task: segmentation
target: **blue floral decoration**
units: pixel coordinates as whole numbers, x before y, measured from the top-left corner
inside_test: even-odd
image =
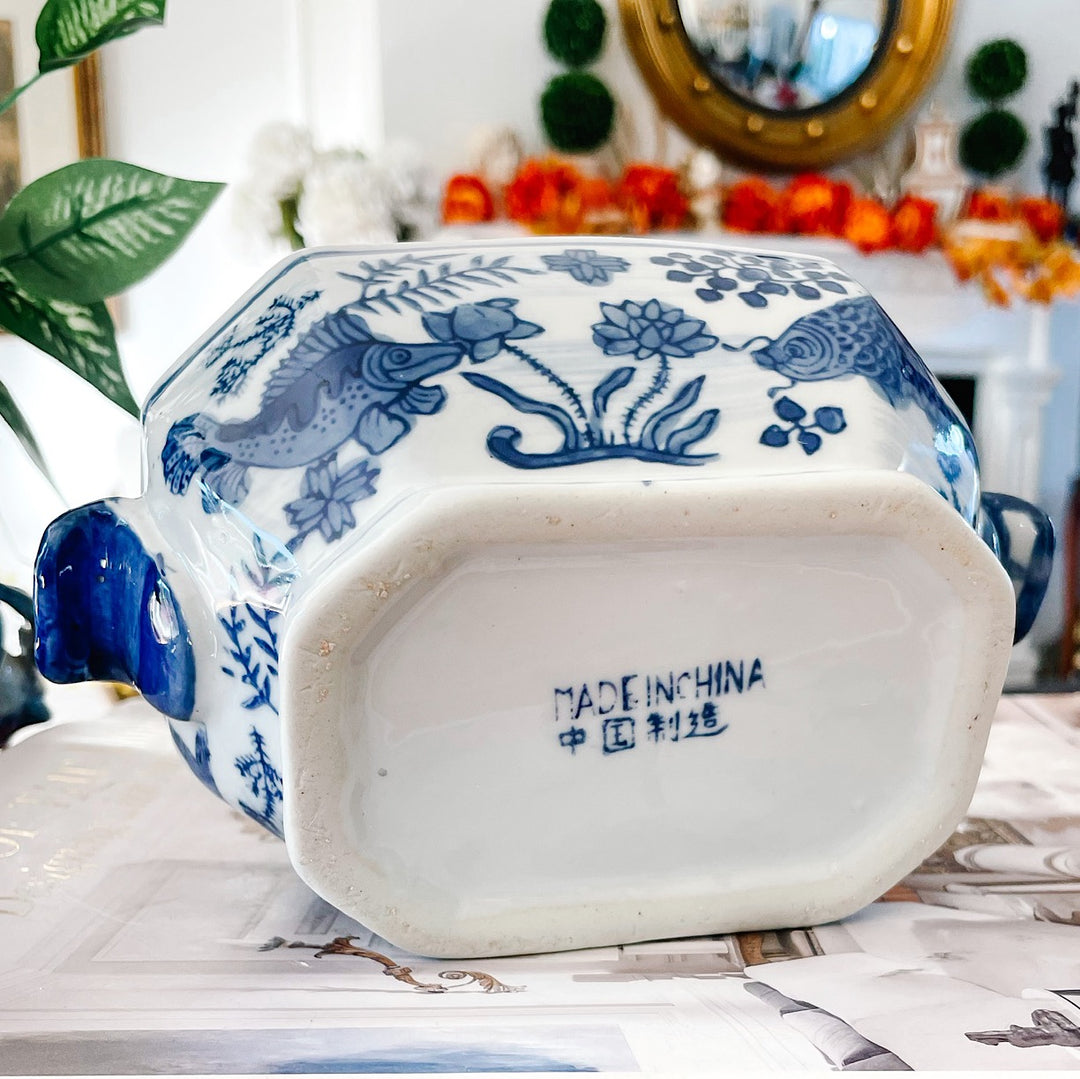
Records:
[[[767,307],[770,296],[793,296],[806,301],[819,300],[824,293],[846,295],[851,279],[835,268],[816,259],[716,249],[712,252],[691,254],[675,251],[649,259],[653,264],[669,267],[665,275],[669,281],[696,285],[695,294],[706,303],[718,302],[732,292],[749,306],[758,309]]]
[[[609,283],[615,273],[628,271],[631,265],[624,259],[615,256],[601,255],[591,249],[570,249],[558,255],[543,255],[542,259],[550,270],[566,272],[575,280],[583,284],[597,286]]]
[[[507,297],[499,297],[479,303],[457,305],[448,313],[428,312],[422,319],[425,329],[437,341],[462,345],[473,362],[482,362],[492,358],[506,347],[506,341],[532,337],[544,331],[539,325],[518,318],[513,311],[519,300]]]
[[[250,793],[258,802],[255,806],[241,800],[239,807],[251,818],[265,827],[279,837],[283,838],[280,807],[283,800],[282,776],[275,766],[267,749],[265,738],[257,728],[252,726],[249,733],[252,751],[235,759],[234,765]]]
[[[287,545],[294,551],[308,534],[318,531],[327,543],[333,542],[356,524],[351,508],[354,503],[374,495],[379,469],[372,468],[367,458],[355,462],[339,474],[336,457],[311,466],[306,470],[301,488],[301,498],[284,506],[289,522],[298,532]]]
[[[705,382],[704,374],[678,388],[669,402],[651,413],[643,413],[644,406],[662,393],[670,378],[670,357],[687,357],[714,346],[719,339],[709,333],[703,321],[688,317],[683,310],[653,299],[639,303],[625,300],[621,305],[599,304],[604,320],[593,325],[593,341],[608,355],[632,355],[637,362],[654,357],[657,368],[650,382],[622,417],[620,433],[608,422],[613,399],[631,384],[638,370],[632,366],[621,366],[609,372],[591,392],[587,408],[583,395],[534,356],[511,344],[504,348],[552,384],[569,407],[527,396],[507,384],[484,375],[469,373],[462,375],[470,384],[502,398],[519,412],[547,418],[558,430],[563,444],[556,450],[533,454],[521,449],[522,430],[505,424],[490,431],[487,446],[492,455],[513,467],[525,469],[554,467],[620,457],[682,465],[696,465],[716,455],[690,452],[715,429],[720,411],[714,408],[692,413]],[[641,424],[634,422],[643,412]]]
[[[228,616],[219,616],[218,620],[227,638],[226,654],[232,665],[222,664],[220,670],[230,677],[236,678],[251,691],[241,704],[244,709],[251,710],[267,707],[276,715],[280,713],[272,697],[277,681],[279,660],[277,631],[274,624],[280,616],[280,611],[248,603],[231,605]]]
[[[788,446],[793,435],[806,455],[812,455],[820,449],[823,443],[822,434],[835,435],[846,429],[847,425],[842,408],[835,406],[824,406],[815,410],[812,422],[807,422],[807,411],[789,396],[783,396],[774,403],[773,409],[778,418],[784,421],[784,425],[774,424],[765,429],[759,440],[761,444],[775,448]]]
[[[651,384],[626,411],[623,420],[623,434],[628,441],[632,439],[632,429],[641,410],[667,387],[670,376],[669,358],[686,358],[715,347],[719,339],[708,332],[703,320],[690,317],[680,308],[652,299],[640,303],[628,300],[619,305],[600,303],[604,320],[592,325],[594,343],[610,356],[630,355],[639,362],[657,356],[659,362]]]
[[[205,361],[205,367],[210,368],[224,360],[217,374],[211,396],[224,396],[232,393],[242,386],[249,371],[275,347],[293,332],[299,314],[310,304],[319,298],[321,294],[318,290],[305,293],[299,297],[279,296],[273,300],[265,311],[260,314],[248,332],[242,336],[235,325],[214,348]]]
[[[211,770],[211,754],[209,748],[205,725],[198,722],[195,726],[195,742],[194,749],[190,749],[174,725],[170,724],[170,732],[174,743],[189,767],[206,788],[219,797],[222,797]]]
[[[592,326],[594,342],[609,356],[631,355],[639,361],[655,356],[685,358],[714,347],[719,339],[707,333],[703,320],[688,317],[681,308],[652,299],[641,303],[628,300],[619,305],[600,304],[604,319]]]

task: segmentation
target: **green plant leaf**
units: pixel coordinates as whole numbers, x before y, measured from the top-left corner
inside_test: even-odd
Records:
[[[12,431],[38,469],[52,482],[44,458],[24,416],[4,384],[0,381],[0,418]]]
[[[94,303],[121,292],[148,275],[176,251],[224,185],[213,183],[181,180],[117,161],[94,159],[77,162],[42,177],[18,193],[0,218],[0,263],[22,287],[33,293],[75,303]]]
[[[123,375],[111,318],[104,303],[83,305],[36,296],[21,288],[17,282],[0,267],[0,325],[58,360],[93,386],[109,399],[134,416],[139,416],[139,410]]]
[[[47,0],[37,20],[35,35],[39,51],[39,71],[43,73],[72,65],[108,42],[133,33],[146,26],[160,25],[164,22],[166,0]]]

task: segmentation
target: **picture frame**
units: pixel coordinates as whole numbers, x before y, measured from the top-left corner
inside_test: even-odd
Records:
[[[45,174],[85,157],[104,156],[103,94],[99,59],[96,53],[73,68],[49,73],[19,97],[13,109],[0,116],[0,204],[5,204],[14,192]],[[43,0],[0,0],[0,97],[33,78],[37,72],[38,54],[34,30]]]

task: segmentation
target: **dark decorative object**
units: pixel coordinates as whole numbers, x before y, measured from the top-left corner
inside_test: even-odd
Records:
[[[580,69],[596,60],[602,47],[606,26],[606,15],[597,0],[551,0],[545,17],[543,30],[546,46],[553,57],[574,70],[554,77],[547,83],[540,100],[541,124],[546,137],[554,149],[568,153],[588,153],[596,150],[609,138],[614,124],[615,102],[611,92],[602,80]]]
[[[969,170],[993,178],[1012,168],[1018,163],[1027,146],[1028,136],[1025,126],[1015,114],[1007,110],[992,109],[985,111],[964,127],[960,141],[960,156],[963,163]]]
[[[597,0],[552,0],[544,21],[544,40],[549,53],[557,60],[569,67],[576,68],[589,64],[596,60],[602,48],[606,27],[606,15]]]
[[[1074,79],[1070,84],[1066,95],[1054,108],[1055,123],[1044,129],[1045,155],[1042,165],[1046,196],[1056,202],[1068,217],[1069,211],[1070,191],[1076,175],[1075,164],[1077,149],[1073,126],[1077,117],[1078,102],[1080,98],[1080,84]]]
[[[998,102],[1018,92],[1025,83],[1027,75],[1027,59],[1024,49],[1016,42],[1010,39],[999,39],[984,44],[971,55],[966,66],[966,81],[971,92],[979,101]]]
[[[587,72],[572,72],[552,78],[541,96],[541,113],[544,130],[548,139],[556,149],[571,153],[593,151],[605,142],[612,130],[615,106],[613,97],[603,82]]]
[[[1028,146],[1028,135],[1025,125],[1014,113],[1002,107],[1003,101],[1018,92],[1026,82],[1027,70],[1026,54],[1019,44],[1009,39],[999,39],[983,44],[969,59],[966,70],[967,84],[972,94],[987,105],[987,109],[970,121],[962,131],[959,148],[961,163],[969,170],[988,178],[998,177],[1018,164]]]
[[[24,620],[19,633],[20,653],[13,656],[0,648],[0,747],[4,746],[14,733],[25,727],[46,721],[50,717],[43,698],[43,684],[33,663],[33,646],[34,638],[32,601],[26,594],[8,586],[0,585],[0,602],[7,604]]]

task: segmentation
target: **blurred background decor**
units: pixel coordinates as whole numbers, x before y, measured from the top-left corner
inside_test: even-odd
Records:
[[[344,147],[316,151],[311,131],[301,126],[282,121],[262,128],[250,142],[247,174],[234,191],[237,223],[245,233],[270,244],[297,249],[306,246],[364,243],[375,244],[422,239],[430,235],[437,220],[437,185],[417,146],[408,142],[393,142],[376,155]]]
[[[1075,166],[1077,149],[1073,127],[1077,117],[1077,109],[1080,98],[1080,83],[1072,79],[1064,97],[1053,108],[1053,123],[1044,128],[1045,154],[1042,165],[1045,195],[1057,202],[1068,219],[1070,210],[1070,193],[1076,174]]]
[[[568,153],[590,153],[600,148],[611,135],[615,116],[615,100],[603,80],[585,68],[596,61],[602,50],[606,28],[606,15],[597,0],[551,0],[544,21],[544,42],[551,57],[570,68],[566,73],[553,76],[546,85],[540,100],[541,121],[546,138],[555,150]]]
[[[959,148],[961,161],[968,170],[988,179],[995,179],[1017,166],[1027,148],[1029,139],[1026,125],[1015,113],[1005,107],[1004,102],[1019,93],[1027,79],[1027,58],[1024,50],[1015,40],[1004,38],[988,42],[977,49],[969,59],[965,71],[968,89],[974,97],[986,106],[982,112],[968,122],[961,132]]]

